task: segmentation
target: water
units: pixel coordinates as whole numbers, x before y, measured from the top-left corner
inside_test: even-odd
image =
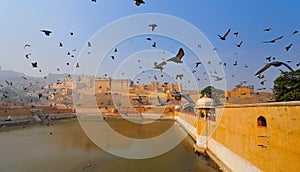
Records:
[[[169,152],[157,157],[147,159],[135,160],[120,158],[105,152],[99,148],[85,135],[77,121],[56,122],[52,125],[37,125],[13,128],[5,128],[0,131],[0,145],[1,149],[0,160],[0,171],[89,171],[126,171],[130,172],[141,171],[218,171],[216,165],[209,159],[203,155],[197,156],[193,151],[192,146],[194,142],[190,137],[186,137],[182,142]],[[167,129],[175,121],[158,121],[148,126],[154,129],[150,134],[151,137],[160,133],[159,128]],[[117,131],[121,131],[122,126],[135,128],[139,124],[133,124],[124,120],[108,121],[108,123]],[[131,137],[144,138],[146,134],[146,130],[141,129],[138,135],[134,132],[130,133],[128,129],[124,134]]]

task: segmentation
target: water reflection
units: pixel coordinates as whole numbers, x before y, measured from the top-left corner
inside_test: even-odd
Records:
[[[57,123],[53,125],[39,125],[10,130],[9,132],[0,132],[0,145],[1,149],[0,164],[0,171],[131,171],[216,171],[217,167],[210,160],[203,156],[198,156],[193,153],[192,147],[193,141],[188,137],[180,144],[166,154],[153,158],[139,160],[123,159],[109,154],[97,147],[94,143],[89,140],[76,121]],[[141,129],[139,132],[130,133],[128,129],[124,134],[130,134],[127,136],[136,136],[140,135],[151,137],[159,133],[159,129],[166,129],[174,122],[170,121],[159,121]],[[129,125],[133,125],[125,121],[110,121],[110,126],[118,126],[115,130],[122,130]],[[48,134],[52,131],[52,135]]]

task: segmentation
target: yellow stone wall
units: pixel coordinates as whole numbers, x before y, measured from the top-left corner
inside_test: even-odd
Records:
[[[300,102],[290,102],[288,103],[276,103],[260,104],[237,106],[232,106],[224,108],[221,120],[216,130],[212,136],[213,139],[225,146],[235,153],[252,163],[257,167],[264,171],[300,171]],[[257,118],[260,116],[264,116],[267,121],[267,127],[261,127],[257,126]],[[217,108],[217,115],[221,114],[222,109]]]

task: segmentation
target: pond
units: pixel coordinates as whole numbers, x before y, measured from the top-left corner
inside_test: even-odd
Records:
[[[208,158],[203,155],[199,156],[194,153],[192,146],[194,141],[188,136],[172,150],[162,155],[146,159],[131,159],[121,158],[110,154],[104,151],[94,144],[85,134],[76,120],[64,121],[49,124],[42,124],[27,126],[23,126],[1,129],[0,136],[0,145],[1,149],[0,160],[0,171],[103,171],[107,172],[114,171],[128,171],[132,172],[137,171],[218,171],[218,167]],[[147,134],[146,129],[140,128],[137,133],[138,125],[124,120],[112,120],[107,122],[113,128],[117,131],[121,132],[122,128],[127,128],[124,133],[129,137],[144,138]],[[175,122],[170,120],[160,121],[159,120],[147,126],[151,128],[150,136],[154,136],[159,133],[159,129],[166,129]],[[128,127],[133,128],[128,131]]]

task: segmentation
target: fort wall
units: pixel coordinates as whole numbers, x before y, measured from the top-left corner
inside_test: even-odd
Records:
[[[216,114],[220,121],[213,124],[209,120],[209,125],[217,125],[216,129],[208,140],[205,145],[199,144],[201,146],[206,150],[208,154],[220,160],[227,169],[234,171],[300,171],[300,152],[299,148],[300,142],[300,116],[300,102],[284,102],[282,103],[267,103],[257,104],[235,105],[216,108]],[[193,115],[183,114],[179,113],[176,117],[180,119],[176,121],[185,121],[184,125],[188,125],[196,130],[204,130],[208,127],[204,127],[205,123],[202,119],[198,119]],[[199,135],[203,131],[198,131],[195,137],[196,138],[204,137]],[[194,121],[201,121],[200,125],[196,125]]]

